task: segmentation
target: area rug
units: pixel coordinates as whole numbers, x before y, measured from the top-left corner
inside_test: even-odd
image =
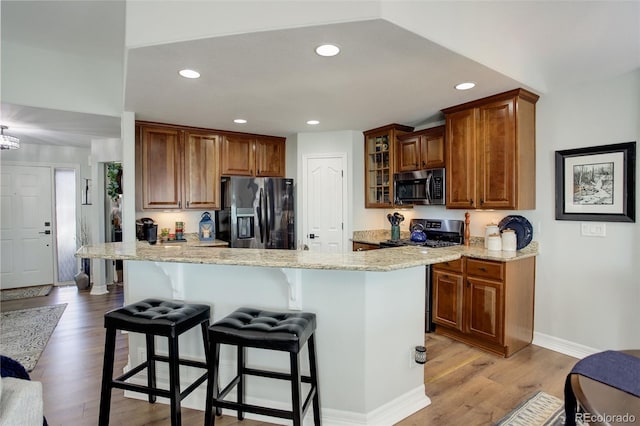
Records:
[[[530,397],[499,421],[495,426],[559,426],[565,424],[565,420],[564,405],[562,400],[550,394],[540,391]]]
[[[43,296],[47,296],[50,292],[52,288],[52,285],[39,285],[41,286],[24,287],[22,288],[8,289],[0,291],[0,301],[5,301],[21,299],[35,297]]]
[[[3,312],[0,317],[0,353],[14,359],[22,364],[27,371],[32,371],[46,346],[50,337],[54,330],[67,305],[66,303],[35,308]]]

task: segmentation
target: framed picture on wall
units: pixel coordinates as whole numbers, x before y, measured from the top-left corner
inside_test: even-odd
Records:
[[[635,222],[635,172],[636,142],[623,143],[557,151],[555,153],[556,185],[556,220],[591,221]]]

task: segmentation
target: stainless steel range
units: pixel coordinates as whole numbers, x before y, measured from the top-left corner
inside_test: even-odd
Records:
[[[411,219],[409,228],[412,230],[417,226],[422,226],[426,235],[426,241],[420,242],[413,241],[410,239],[387,240],[380,243],[380,247],[386,248],[413,245],[417,246],[436,247],[444,247],[462,244],[464,239],[464,221],[460,220],[434,219]]]
[[[460,220],[432,219],[412,219],[410,223],[410,230],[413,230],[417,225],[421,225],[426,235],[426,241],[418,242],[410,239],[388,240],[380,243],[380,248],[387,248],[405,246],[420,246],[434,248],[458,245],[462,244],[464,240],[464,221]],[[425,282],[426,282],[425,319],[425,332],[429,333],[435,331],[435,325],[432,320],[432,285],[431,268],[427,264]]]

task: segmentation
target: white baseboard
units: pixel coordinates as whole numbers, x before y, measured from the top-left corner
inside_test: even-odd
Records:
[[[534,332],[533,344],[580,359],[585,357],[602,351],[602,350],[593,348],[580,344],[538,332]]]
[[[392,425],[424,408],[431,404],[431,400],[425,393],[425,385],[421,385],[389,402],[367,414],[366,419],[366,425],[370,425],[383,426]]]
[[[412,390],[366,414],[358,413],[349,411],[321,408],[322,418],[322,424],[326,426],[390,426],[426,407],[431,404],[431,400],[425,395],[425,387],[422,385]],[[291,408],[280,402],[248,397],[247,402],[251,404],[286,410]],[[197,389],[194,393],[195,399],[190,396],[184,401],[182,406],[189,408],[202,410],[204,395],[198,395],[202,389]],[[245,412],[245,418],[260,421],[273,422],[274,418]],[[125,390],[125,397],[146,400],[146,395]],[[313,411],[311,406],[304,419],[304,425],[313,425]],[[235,417],[236,411],[223,409],[223,414]],[[277,419],[278,424],[291,425],[292,421]],[[159,397],[158,403],[168,404],[168,399]],[[146,384],[144,380],[135,379],[131,382],[141,382],[138,384]]]

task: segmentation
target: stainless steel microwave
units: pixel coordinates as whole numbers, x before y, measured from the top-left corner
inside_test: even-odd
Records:
[[[430,169],[408,172],[398,173],[394,174],[394,184],[395,204],[400,205],[445,205],[445,168],[439,168],[437,169]]]

